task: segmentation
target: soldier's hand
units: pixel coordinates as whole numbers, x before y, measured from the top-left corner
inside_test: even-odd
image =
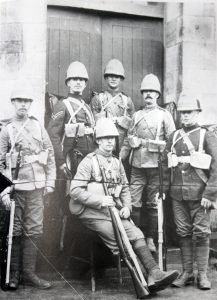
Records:
[[[156,193],[155,200],[158,204],[159,199],[160,201],[160,197],[159,193],[160,192]],[[165,197],[165,193],[163,193],[162,198],[162,200],[165,200],[166,196]]]
[[[130,209],[127,207],[123,207],[119,212],[120,217],[126,219],[128,219],[130,216]]]
[[[2,197],[2,203],[6,210],[10,210],[11,207],[10,194],[4,194]]]
[[[102,199],[102,205],[100,206],[104,207],[111,206],[115,206],[115,202],[113,201],[113,197],[111,196],[104,196]]]
[[[206,209],[210,209],[212,206],[212,201],[209,200],[205,198],[202,198],[201,202],[201,206]]]
[[[45,186],[44,192],[44,196],[45,196],[54,192],[54,188],[49,186],[47,186],[46,188]]]
[[[62,173],[67,177],[65,178],[71,179],[71,174],[69,170],[68,171],[67,166],[65,162],[64,164],[62,164],[59,168]]]

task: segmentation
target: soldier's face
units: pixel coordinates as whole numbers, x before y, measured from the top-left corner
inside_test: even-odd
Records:
[[[184,111],[180,112],[181,119],[181,123],[186,127],[188,127],[194,125],[198,122],[199,112],[200,111]]]
[[[12,104],[14,107],[16,115],[20,117],[23,117],[27,115],[29,110],[31,106],[32,100],[28,99],[19,99],[21,98],[12,100]]]
[[[157,100],[159,97],[159,93],[155,91],[151,90],[144,90],[142,93],[143,98],[145,106],[150,107],[156,106],[157,104]]]
[[[115,137],[108,137],[104,138],[101,138],[97,140],[98,146],[99,144],[99,149],[104,152],[111,153],[112,153],[113,150],[115,145]]]
[[[108,86],[109,87],[114,90],[118,89],[121,81],[122,80],[120,76],[115,75],[111,74],[112,75],[107,75],[105,78],[106,81]]]
[[[81,96],[86,86],[86,80],[83,78],[79,78],[79,77],[77,78],[72,78],[67,81],[67,84],[69,88],[71,93],[76,94],[80,94]]]

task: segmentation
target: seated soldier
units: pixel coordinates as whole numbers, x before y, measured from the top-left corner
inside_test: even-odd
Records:
[[[144,236],[140,229],[129,221],[131,209],[131,197],[124,169],[121,163],[117,158],[113,157],[112,152],[115,145],[115,137],[118,137],[118,132],[112,120],[108,118],[101,118],[96,125],[96,140],[98,147],[95,152],[88,154],[81,162],[78,167],[77,172],[71,184],[70,193],[71,193],[70,210],[73,214],[77,215],[84,225],[98,234],[99,236],[112,252],[114,254],[118,254],[119,252],[108,207],[115,206],[114,198],[122,207],[119,212],[125,230],[135,252],[148,274],[148,285],[150,292],[155,292],[164,289],[168,286],[179,276],[177,271],[164,272],[160,270],[145,242]],[[105,170],[106,180],[109,184],[108,187],[109,193],[115,197],[103,194],[102,181],[101,166]]]

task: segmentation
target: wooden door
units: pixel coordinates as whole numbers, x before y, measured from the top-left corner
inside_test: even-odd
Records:
[[[162,83],[163,69],[163,33],[162,20],[136,17],[111,15],[84,11],[80,10],[54,8],[50,7],[48,11],[47,55],[47,91],[62,96],[67,96],[67,88],[64,83],[66,71],[69,64],[74,60],[78,60],[84,63],[88,71],[90,79],[84,94],[84,96],[88,102],[90,100],[92,91],[100,91],[105,88],[103,73],[106,63],[112,58],[120,59],[123,63],[125,69],[126,77],[123,83],[123,91],[130,96],[131,96],[138,110],[141,104],[140,86],[143,76],[151,72],[157,75]]]

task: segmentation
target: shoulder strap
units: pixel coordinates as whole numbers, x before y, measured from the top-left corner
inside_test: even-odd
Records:
[[[10,153],[12,153],[14,147],[19,136],[29,121],[29,118],[28,118],[21,127],[18,131],[14,139],[13,136],[12,123],[8,124],[7,127],[9,135],[11,142],[11,148],[9,152]]]
[[[78,113],[82,108],[83,106],[84,108],[84,102],[80,103],[78,104],[80,104],[78,108],[74,113],[74,111],[70,103],[69,99],[64,99],[63,102],[65,104],[70,115],[70,120],[69,118],[68,124],[72,122],[75,123],[76,121],[76,119],[75,118]]]
[[[110,105],[117,97],[121,96],[121,93],[118,93],[117,95],[113,97],[104,105],[104,110],[108,105],[109,107],[109,103]]]
[[[203,146],[205,136],[206,132],[206,129],[205,128],[201,128],[200,133],[200,139],[198,151],[201,152],[203,152],[204,151]]]
[[[156,138],[154,139],[159,140],[161,127],[163,122],[164,111],[160,110],[159,109],[158,116],[158,123],[156,137]]]
[[[188,136],[189,134],[194,132],[200,129],[200,127],[197,127],[197,128],[190,131],[186,133],[181,129],[176,131],[173,137],[173,143],[171,147],[171,149],[174,148],[175,144],[180,140],[183,139],[184,136]],[[176,139],[178,135],[178,133],[180,133],[180,137],[177,139]],[[181,132],[182,130],[183,134],[181,136]]]
[[[80,107],[79,107],[78,111],[76,111],[75,115],[77,115],[77,113],[81,110],[79,109],[84,109],[84,110],[88,116],[91,124],[94,125],[95,121],[94,123],[94,117],[92,112],[90,108],[85,102],[84,100],[79,101],[75,98],[70,97],[72,98],[69,99],[71,100],[67,99],[70,103],[70,101],[74,103],[79,106],[80,106],[82,102],[82,106]]]

